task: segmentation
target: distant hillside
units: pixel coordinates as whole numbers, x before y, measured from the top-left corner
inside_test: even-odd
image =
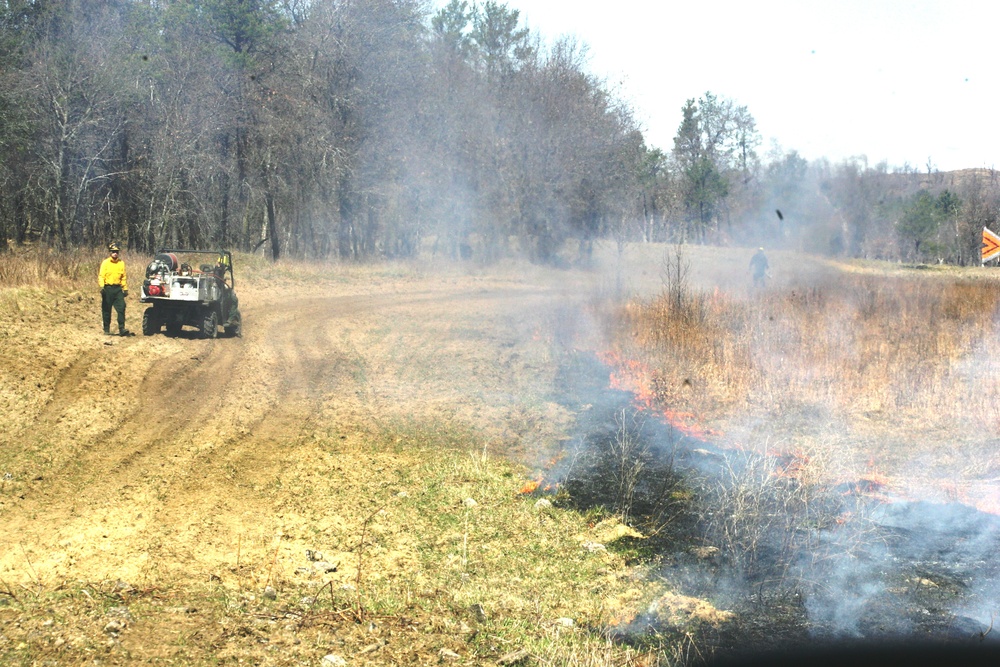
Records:
[[[979,188],[1000,193],[1000,171],[995,169],[979,168],[972,168],[945,172],[921,173],[897,173],[887,174],[887,186],[891,188],[895,194],[908,195],[921,190],[929,190],[936,193],[946,189],[956,193],[960,193]]]

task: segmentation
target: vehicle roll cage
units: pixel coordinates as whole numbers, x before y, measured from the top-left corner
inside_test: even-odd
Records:
[[[173,248],[162,248],[156,251],[156,254],[172,254],[176,255],[185,254],[212,254],[219,258],[224,258],[225,269],[223,274],[228,274],[230,287],[235,288],[235,280],[232,265],[232,253],[227,250],[193,249]]]

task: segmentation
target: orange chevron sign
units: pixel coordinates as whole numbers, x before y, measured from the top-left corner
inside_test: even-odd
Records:
[[[981,261],[984,263],[1000,255],[1000,236],[999,236],[985,227],[983,229],[982,242]]]

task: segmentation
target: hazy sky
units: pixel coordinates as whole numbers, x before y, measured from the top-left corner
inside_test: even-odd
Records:
[[[765,140],[760,152],[766,153],[773,140],[811,160],[825,156],[835,161],[864,154],[872,165],[884,160],[893,168],[907,164],[925,171],[929,160],[937,170],[1000,166],[1000,2],[963,0],[789,0],[724,1],[588,0],[507,0],[508,7],[521,11],[522,24],[541,34],[546,44],[563,35],[574,35],[589,48],[591,72],[603,76],[632,103],[650,144],[669,150],[681,118],[681,108],[687,98],[698,98],[707,91],[747,106]]]

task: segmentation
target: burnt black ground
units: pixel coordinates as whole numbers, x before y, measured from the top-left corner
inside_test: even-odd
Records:
[[[608,388],[609,370],[591,354],[566,354],[559,383],[565,394],[554,398],[578,415],[577,430],[567,448],[564,468],[555,472],[573,505],[584,510],[599,508],[621,515],[641,531],[660,530],[644,546],[664,585],[682,594],[705,598],[721,609],[735,611],[735,619],[721,627],[699,628],[700,654],[749,660],[754,655],[822,646],[836,648],[876,645],[944,646],[957,651],[1000,645],[1000,629],[992,630],[992,614],[999,614],[1000,562],[1000,517],[957,503],[913,502],[874,494],[863,482],[807,491],[808,503],[801,502],[802,490],[793,479],[767,485],[768,498],[756,498],[760,515],[747,520],[761,522],[751,556],[729,552],[719,540],[721,502],[744,471],[779,470],[783,463],[682,435],[654,417],[637,411],[629,393]],[[625,641],[677,633],[652,615],[638,619],[618,634]],[[622,482],[632,467],[641,469],[630,496],[623,497]],[[695,557],[692,546],[719,546],[717,558]],[[690,500],[677,502],[677,490],[690,491]]]
[[[961,646],[919,642],[850,642],[834,644],[815,644],[808,648],[766,652],[750,656],[730,657],[711,661],[712,667],[800,667],[804,665],[811,667],[883,667],[896,664],[918,667],[951,667],[960,665],[964,667],[992,667],[1000,662],[1000,647],[993,645]]]

